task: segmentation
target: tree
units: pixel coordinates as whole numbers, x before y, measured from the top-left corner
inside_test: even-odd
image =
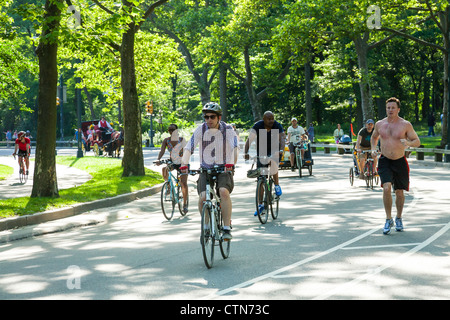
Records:
[[[233,16],[229,23],[223,27],[216,25],[212,28],[213,34],[211,42],[215,52],[224,52],[221,57],[228,67],[229,72],[245,86],[254,121],[262,119],[263,111],[262,100],[288,75],[291,65],[290,55],[286,55],[281,59],[275,59],[271,43],[273,35],[273,31],[283,10],[282,1],[273,1],[269,3],[265,1],[244,0],[246,1],[235,1]]]
[[[57,81],[58,77],[57,64],[58,34],[61,18],[61,9],[64,5],[63,0],[46,0],[43,18],[43,22],[39,44],[36,51],[39,61],[39,65],[38,124],[36,142],[37,140],[33,185],[31,197],[57,197],[59,194],[57,184],[55,157],[56,139],[56,121],[57,117],[56,112]]]
[[[139,30],[142,24],[154,11],[158,7],[169,1],[167,0],[160,0],[154,2],[143,11],[140,10],[140,6],[143,2],[122,0],[122,6],[116,10],[109,8],[97,0],[93,2],[108,14],[114,21],[119,22],[119,26],[123,30],[120,45],[114,42],[111,38],[107,40],[112,50],[120,52],[121,85],[123,97],[124,131],[124,155],[122,163],[123,169],[123,176],[140,176],[145,175],[142,148],[141,117],[136,81],[135,50],[135,46],[136,34]],[[115,8],[115,3],[111,3],[110,6]]]
[[[368,63],[368,52],[390,40],[394,35],[383,36],[368,27],[367,22],[371,14],[369,9],[372,4],[384,5],[388,11],[392,5],[387,1],[351,0],[306,0],[295,2],[289,6],[290,12],[284,20],[280,29],[281,34],[280,38],[290,43],[290,48],[299,56],[308,56],[311,51],[322,51],[326,44],[335,39],[350,40],[355,48],[358,63],[361,106],[364,119],[374,118],[374,113],[370,69]]]
[[[189,1],[183,0],[172,0],[170,5],[160,9],[156,14],[151,17],[151,21],[157,32],[167,35],[177,43],[184,57],[187,66],[194,78],[199,91],[202,105],[211,101],[211,94],[210,87],[219,69],[219,64],[216,60],[216,66],[212,63],[211,59],[207,59],[203,44],[206,40],[206,43],[213,32],[210,27],[215,24],[223,25],[228,19],[230,12],[230,0]],[[222,55],[220,54],[219,61]]]
[[[392,33],[414,41],[422,45],[432,47],[437,49],[443,53],[444,61],[444,95],[442,112],[444,116],[443,119],[441,147],[444,147],[448,141],[447,132],[448,134],[448,106],[450,102],[449,99],[449,85],[448,81],[449,77],[449,65],[450,43],[450,6],[447,0],[437,0],[432,3],[428,0],[422,1],[413,1],[404,3],[400,2],[399,6],[401,9],[400,14],[412,13],[415,18],[416,23],[409,26],[412,31],[408,32],[407,30],[396,28],[391,28],[388,26],[384,26],[379,30],[383,31],[387,31]],[[413,31],[417,31],[417,20],[423,19],[427,20],[431,19],[434,23],[435,27],[439,30],[442,36],[442,41],[440,45],[433,42],[427,41],[420,37],[414,35]]]

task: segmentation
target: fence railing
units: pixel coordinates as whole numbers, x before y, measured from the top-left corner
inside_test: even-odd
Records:
[[[59,147],[76,147],[78,146],[78,142],[75,140],[70,140],[66,141],[56,141],[56,146]],[[0,148],[5,148],[7,147],[14,148],[14,146],[15,142],[13,141],[8,141],[10,142],[4,141],[0,141]],[[31,141],[31,146],[34,147],[36,146],[36,141],[34,140]]]
[[[409,148],[405,151],[416,151],[416,160],[424,160],[425,153],[432,153],[434,156],[434,162],[443,162],[443,154],[450,155],[450,150],[438,148],[426,148],[420,147],[418,148]],[[311,143],[312,152],[316,152],[316,148],[324,148],[324,153],[327,154],[331,153],[332,149],[339,154],[343,154],[352,150],[356,142],[352,142],[354,143],[348,145],[344,144],[326,143]],[[56,141],[57,147],[70,147],[75,148],[78,146],[77,141],[73,140],[67,141]],[[14,148],[14,142],[0,141],[0,148],[7,147]],[[31,146],[35,147],[37,141],[31,141]],[[243,148],[243,143],[241,143],[241,151]]]
[[[425,147],[414,148],[410,147],[404,151],[411,152],[415,151],[417,160],[424,160],[425,153],[432,153],[434,157],[434,162],[442,162],[444,154],[450,155],[450,150],[446,149],[436,148],[423,148]],[[330,153],[333,148],[339,154],[343,154],[347,151],[352,150],[355,143],[354,141],[352,145],[339,144],[327,143],[311,143],[312,152],[315,152],[315,149],[320,148],[324,148],[324,153]]]

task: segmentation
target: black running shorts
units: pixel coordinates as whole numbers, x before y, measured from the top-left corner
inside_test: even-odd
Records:
[[[381,155],[378,164],[378,173],[380,177],[382,187],[384,183],[392,183],[394,187],[394,190],[404,190],[409,191],[409,166],[405,156],[398,159],[393,160]]]

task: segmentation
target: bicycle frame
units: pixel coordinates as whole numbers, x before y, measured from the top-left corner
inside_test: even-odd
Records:
[[[211,183],[212,181],[217,179],[217,176],[210,176],[211,172],[208,172],[208,169],[201,169],[201,172],[206,172],[208,175],[207,174],[206,192],[206,198],[203,204],[207,206],[211,209],[211,219],[215,222],[211,224],[213,229],[211,232],[212,235],[217,235],[219,230],[217,230],[217,229],[219,225],[219,216],[215,213],[218,213],[217,206],[218,204],[220,207],[220,198],[217,194],[215,190],[215,188],[211,188]],[[215,205],[214,206],[213,201],[215,201]]]
[[[221,228],[222,224],[222,218],[220,206],[220,196],[218,196],[216,191],[217,185],[213,188],[211,186],[214,180],[218,180],[216,174],[225,173],[227,172],[218,166],[213,169],[209,169],[201,168],[200,170],[190,171],[190,174],[206,173],[206,186],[205,191],[206,193],[202,208],[202,219],[201,242],[204,261],[206,266],[209,268],[213,267],[215,241],[218,241],[222,256],[224,259],[228,258],[230,250],[230,241],[224,241]],[[211,228],[205,228],[208,224]]]
[[[180,203],[181,199],[184,199],[180,194],[180,179],[172,173],[173,169],[173,164],[171,159],[158,161],[162,164],[167,164],[167,181],[165,182],[161,191],[161,205],[163,213],[167,220],[170,220],[173,216],[175,205],[178,204],[178,209],[183,217],[186,213],[184,210],[184,205],[188,206],[187,205],[187,199],[183,200],[183,204]],[[169,202],[172,206],[171,210],[164,204],[168,204]],[[171,190],[167,190],[168,187]]]
[[[269,206],[273,219],[275,219],[278,217],[278,213],[279,197],[274,196],[274,180],[271,173],[271,161],[269,161],[267,167],[260,167],[260,174],[257,179],[256,198],[256,212],[261,223],[266,224],[269,212]],[[262,204],[264,205],[264,209],[260,211],[260,206]],[[269,157],[259,157],[260,159],[269,159]],[[276,201],[275,212],[273,206]],[[257,159],[258,157],[254,157],[253,159]],[[266,189],[266,192],[263,191]]]

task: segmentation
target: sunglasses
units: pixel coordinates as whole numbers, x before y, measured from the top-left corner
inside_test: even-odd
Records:
[[[203,116],[205,120],[212,119],[210,120],[215,120],[217,116],[218,115],[205,115]]]

